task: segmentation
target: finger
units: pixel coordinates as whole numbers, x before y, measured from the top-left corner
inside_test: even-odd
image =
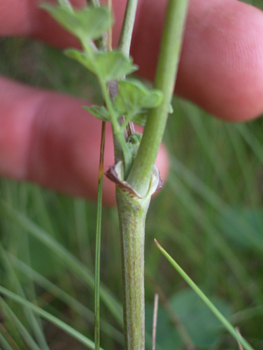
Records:
[[[190,4],[176,91],[182,96],[191,100],[210,112],[222,118],[229,120],[247,120],[259,115],[263,110],[263,15],[261,11],[251,6],[235,0],[191,0]],[[1,0],[0,5],[0,35],[26,35],[39,38],[61,47],[77,45],[77,41],[60,28],[47,14],[36,6],[37,0]],[[140,73],[146,77],[152,79],[154,74],[158,53],[166,1],[141,0],[138,7],[136,25],[133,37],[132,52],[136,62],[140,67]],[[120,31],[125,5],[123,0],[113,0],[116,20],[114,32],[114,39],[115,45]],[[80,6],[85,4],[85,0],[74,0],[74,4]]]
[[[1,107],[0,122],[0,175],[16,179],[33,181],[43,186],[71,195],[95,199],[97,191],[101,122],[96,119],[81,108],[86,102],[60,94],[36,90],[0,77],[0,103]],[[107,128],[105,153],[105,171],[114,163],[113,154],[113,148],[110,128]],[[114,186],[112,182],[105,177],[104,184],[104,204],[111,205],[115,204]],[[162,176],[166,178],[168,167],[168,160],[166,152],[162,147],[158,157],[158,163]]]
[[[235,0],[192,0],[190,3],[181,58],[176,90],[180,95],[194,102],[211,113],[227,120],[247,120],[257,116],[263,112],[263,12],[251,6]],[[160,28],[164,14],[163,2],[155,2],[155,6],[148,0],[142,2],[133,43],[133,54],[136,61],[140,64],[141,70],[149,79],[154,73],[156,62],[153,58],[157,57],[159,48],[157,44],[160,40],[161,34]]]
[[[0,0],[0,36],[25,36],[40,39],[59,48],[62,48],[76,46],[80,46],[79,41],[65,30],[55,21],[52,18],[48,13],[39,7],[41,3],[46,1],[41,0]],[[121,31],[122,20],[125,10],[125,1],[119,0],[115,0],[114,6],[115,10],[114,37],[114,45],[116,46],[120,31]],[[70,0],[72,5],[77,8],[81,8],[87,4],[87,0]],[[52,3],[56,3],[56,0],[47,0],[46,2]],[[107,3],[107,0],[103,0],[101,3]]]

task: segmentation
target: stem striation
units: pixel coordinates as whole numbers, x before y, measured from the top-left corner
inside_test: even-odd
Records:
[[[145,224],[146,216],[150,201],[150,195],[143,199],[131,196],[131,194],[117,186],[116,194],[119,217],[119,222],[121,235],[122,253],[123,280],[124,318],[124,327],[126,350],[144,350],[145,346],[145,328],[144,276],[144,252],[145,230]]]
[[[145,234],[145,225],[146,217],[152,194],[160,187],[160,177],[158,169],[154,166],[151,176],[149,187],[146,195],[142,198],[135,192],[124,179],[124,167],[123,162],[120,162],[110,168],[106,175],[117,184],[116,189],[116,196],[118,209],[119,221],[121,236],[123,283],[124,319],[124,332],[125,336],[126,350],[144,350],[145,346],[145,311],[144,288],[144,256]]]

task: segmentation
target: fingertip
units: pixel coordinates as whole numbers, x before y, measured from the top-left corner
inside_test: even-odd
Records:
[[[263,110],[263,13],[259,9],[239,1],[215,0],[209,2],[192,0],[189,12],[177,82],[177,91],[181,96],[189,99],[210,113],[227,121],[243,121],[252,119],[260,115]]]
[[[161,144],[156,160],[156,165],[159,170],[162,180],[165,182],[167,178],[169,171],[169,167],[170,167],[169,163],[169,159],[168,152],[164,144]]]

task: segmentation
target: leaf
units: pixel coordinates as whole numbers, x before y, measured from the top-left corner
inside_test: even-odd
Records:
[[[90,69],[91,63],[90,64],[91,59],[87,56],[87,54],[79,50],[75,49],[68,49],[64,51],[64,52],[67,56],[77,61],[83,65],[85,66],[92,71],[93,71],[94,67],[93,69]]]
[[[115,105],[122,115],[129,116],[131,117],[131,120],[140,125],[145,125],[148,110],[157,107],[162,101],[162,93],[158,90],[150,90],[145,87],[142,83],[136,80],[122,80],[118,82],[118,87],[119,89],[118,94],[114,100]]]
[[[162,93],[158,90],[149,90],[140,82],[136,80],[122,80],[118,82],[119,92],[117,96],[114,101],[116,106],[122,114],[126,114],[133,109],[139,110],[144,109],[154,108],[158,106],[162,101]]]
[[[189,289],[187,289],[176,294],[170,299],[170,303],[174,312],[184,326],[193,343],[194,343],[197,348],[212,347],[217,340],[222,328],[221,322],[216,317],[207,307],[198,296],[195,292]],[[217,309],[227,318],[231,317],[231,312],[229,307],[223,300],[215,299],[216,300],[211,300]]]
[[[59,6],[70,9],[72,11],[73,11],[72,7],[69,1],[70,0],[57,0]]]
[[[109,121],[109,115],[107,109],[103,106],[98,106],[94,105],[90,107],[83,106],[83,108],[89,112],[94,116],[99,119],[106,122],[107,121]]]
[[[170,103],[168,113],[171,114],[174,112],[173,107]]]
[[[58,22],[66,29],[71,33],[76,36],[82,41],[86,41],[92,39],[97,39],[104,35],[107,30],[111,27],[113,23],[113,19],[111,13],[108,8],[104,7],[86,7],[80,10],[73,10],[69,7],[63,6],[53,6],[49,4],[45,3],[41,5],[41,8],[45,10]]]
[[[140,114],[136,114],[132,119],[132,121],[136,124],[144,127],[146,124],[147,119],[148,115],[148,113],[138,113]]]
[[[65,54],[71,58],[75,59],[87,68],[96,75],[100,77],[105,83],[111,80],[117,80],[133,72],[138,68],[132,64],[132,59],[127,57],[122,53],[118,51],[99,52],[91,57],[85,53],[75,49],[69,49],[65,50]]]
[[[101,77],[107,82],[111,80],[117,80],[123,78],[123,76],[130,74],[139,68],[137,66],[132,64],[132,59],[127,57],[121,52],[116,50],[116,51],[103,52],[99,52],[96,56],[96,63],[100,72]]]
[[[127,144],[129,149],[131,153],[133,158],[136,159],[134,158],[138,155],[137,154],[140,144],[142,138],[142,134],[136,132],[130,136]]]

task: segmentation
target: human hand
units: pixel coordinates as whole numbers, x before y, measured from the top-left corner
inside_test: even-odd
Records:
[[[87,198],[96,198],[96,193],[100,136],[100,122],[81,108],[86,102],[61,94],[39,90],[16,83],[5,78],[0,78],[0,175],[21,180],[28,180],[71,195],[83,196]],[[243,3],[233,0],[191,0],[178,76],[176,90],[178,94],[193,101],[208,111],[223,119],[239,121],[252,119],[263,112],[263,15],[261,11]],[[0,36],[27,36],[45,41],[60,48],[78,46],[77,40],[62,29],[43,11],[38,8],[36,0],[0,0]],[[158,1],[140,0],[138,8],[137,17],[131,52],[136,64],[140,66],[140,74],[151,79],[154,73],[158,53],[162,22],[166,1]],[[125,2],[121,0],[113,0],[115,13],[114,42],[116,44],[124,12]],[[156,161],[164,179],[168,170],[168,157],[163,146]],[[114,185],[105,178],[104,203],[110,205],[114,203]],[[105,151],[105,168],[113,164],[113,146],[108,136]],[[74,0],[73,4],[84,5],[86,0]],[[107,135],[111,134],[108,128]]]

